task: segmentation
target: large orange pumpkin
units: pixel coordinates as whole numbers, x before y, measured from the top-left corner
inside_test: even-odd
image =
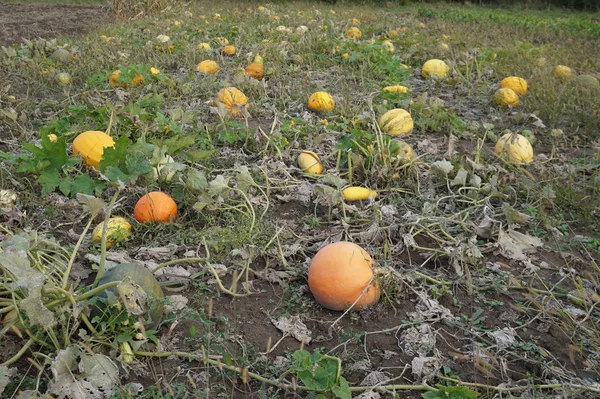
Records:
[[[72,149],[74,155],[81,155],[85,164],[90,167],[97,169],[99,164],[103,157],[104,150],[105,148],[114,146],[114,142],[112,138],[104,132],[100,131],[87,131],[78,135],[73,142]]]
[[[134,210],[135,219],[142,223],[155,222],[170,222],[174,221],[177,215],[177,206],[174,200],[166,193],[155,191],[147,194],[140,198],[136,204]]]
[[[359,246],[350,242],[341,241],[324,246],[313,258],[308,271],[308,283],[310,290],[317,301],[323,306],[331,310],[340,311],[345,310],[354,304],[354,309],[360,309],[375,303],[379,299],[380,291],[378,283],[374,280],[373,261],[369,254]]]

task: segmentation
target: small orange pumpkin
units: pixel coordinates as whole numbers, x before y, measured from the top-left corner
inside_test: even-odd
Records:
[[[214,74],[218,72],[220,69],[220,67],[217,62],[216,62],[212,60],[204,60],[198,64],[196,68],[198,72],[202,72],[210,74]]]
[[[234,46],[230,45],[225,45],[222,50],[224,54],[226,54],[232,56],[236,54],[236,49]]]
[[[249,75],[255,79],[259,81],[263,79],[265,71],[265,68],[263,64],[254,62],[245,67],[245,74]]]
[[[248,100],[245,94],[238,89],[234,87],[228,87],[220,90],[217,95],[217,103],[222,103],[232,116],[237,117],[241,116],[243,112],[242,111],[243,108],[247,109],[250,107],[247,103]]]
[[[134,215],[137,220],[142,223],[155,222],[171,222],[175,220],[177,216],[177,205],[170,195],[159,191],[151,192],[141,197],[136,204],[134,210]]]
[[[354,304],[354,309],[360,309],[375,303],[379,299],[380,291],[378,283],[374,280],[373,261],[369,254],[359,246],[350,242],[340,241],[326,246],[319,250],[312,260],[308,270],[308,283],[310,291],[318,302],[323,306],[331,310],[341,311],[347,309]]]

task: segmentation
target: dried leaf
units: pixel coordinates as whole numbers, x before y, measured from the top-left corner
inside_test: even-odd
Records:
[[[216,197],[221,195],[225,193],[230,190],[229,183],[229,177],[226,178],[222,175],[218,175],[215,179],[209,182],[209,193],[212,197]]]
[[[10,382],[11,378],[15,375],[16,375],[17,369],[15,368],[9,368],[0,364],[0,395],[4,391],[6,387]]]
[[[538,238],[512,230],[508,230],[507,233],[500,229],[498,239],[498,244],[501,254],[507,258],[522,261],[526,261],[530,258],[525,253],[535,252],[536,248],[542,246],[543,242]]]
[[[431,171],[442,176],[447,176],[454,170],[454,166],[450,162],[445,160],[440,160],[442,161],[437,161],[431,164]]]
[[[467,181],[468,175],[468,171],[462,167],[461,167],[457,173],[455,177],[450,184],[452,185],[450,186],[465,186]]]
[[[76,197],[79,203],[83,205],[85,209],[91,213],[93,217],[103,211],[106,206],[106,204],[102,199],[89,195],[78,193]]]
[[[250,187],[257,185],[246,166],[239,166],[237,169],[238,173],[236,177],[237,184],[237,188],[243,192],[247,193]]]
[[[503,207],[503,211],[509,224],[520,223],[524,223],[528,222],[532,217],[528,215],[518,211],[508,204],[504,203]]]
[[[276,321],[272,319],[271,321],[275,326],[277,328],[285,334],[290,335],[300,342],[303,342],[307,344],[311,342],[312,338],[312,333],[301,320],[299,316],[294,316],[286,317],[282,316]]]

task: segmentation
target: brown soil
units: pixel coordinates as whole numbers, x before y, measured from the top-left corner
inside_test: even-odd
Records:
[[[72,37],[86,33],[101,25],[110,23],[112,19],[107,7],[86,5],[82,6],[70,5],[35,5],[9,4],[0,2],[0,46],[6,46],[19,42],[23,39],[29,39],[42,38],[49,39],[62,36]]]

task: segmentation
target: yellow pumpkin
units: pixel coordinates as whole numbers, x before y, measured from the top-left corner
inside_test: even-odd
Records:
[[[394,38],[399,36],[399,34],[397,30],[390,30],[388,33],[388,37],[390,38]]]
[[[249,75],[253,78],[259,81],[263,79],[265,71],[265,66],[261,63],[254,63],[254,62],[246,66],[244,70],[245,74]]]
[[[245,94],[238,89],[234,87],[228,87],[220,90],[217,95],[217,103],[223,104],[227,109],[232,116],[237,117],[241,116],[243,112],[242,110],[243,108],[247,109],[250,107],[247,103],[248,100]]]
[[[234,46],[230,45],[225,45],[222,50],[224,54],[226,54],[232,56],[236,54],[236,49]]]
[[[254,58],[253,62],[257,64],[259,64],[263,65],[264,63],[263,57],[259,55],[256,55]]]
[[[381,116],[378,121],[378,125],[382,131],[393,136],[408,134],[412,132],[414,125],[411,115],[404,109],[393,109],[388,111]]]
[[[214,74],[218,72],[220,69],[220,67],[218,63],[212,60],[204,60],[198,64],[196,68],[198,72],[202,72],[210,74]]]
[[[108,147],[114,147],[114,140],[108,135],[101,131],[87,131],[78,135],[73,142],[72,149],[74,155],[81,155],[85,164],[90,167],[97,169],[99,164],[103,157],[104,149]]]
[[[350,39],[356,40],[361,38],[362,37],[362,33],[359,28],[355,27],[351,27],[351,28],[347,30],[346,35],[347,38]]]
[[[404,86],[400,85],[392,85],[394,86],[389,86],[385,87],[382,89],[384,92],[401,93],[406,93],[408,92],[408,88]]]
[[[409,144],[402,140],[398,140],[392,143],[394,150],[395,148],[395,153],[396,157],[403,161],[407,162],[411,161],[415,159],[416,155],[413,149]]]
[[[308,108],[313,111],[317,112],[321,112],[332,111],[335,107],[335,102],[333,98],[329,93],[325,92],[315,92],[309,97],[308,102]]]
[[[204,52],[212,50],[211,49],[211,47],[209,43],[202,42],[204,43],[199,43],[196,48],[197,48],[197,50]]]
[[[355,186],[345,188],[342,192],[342,194],[345,200],[349,201],[366,200],[366,199],[373,198],[377,196],[377,192],[373,190],[367,188]]]
[[[500,88],[509,88],[515,91],[519,95],[524,95],[527,93],[528,87],[527,81],[525,79],[518,77],[512,76],[503,79],[500,83]]]
[[[395,48],[391,41],[387,40],[382,43],[382,47],[389,53],[394,53],[395,49]]]
[[[553,70],[553,74],[560,79],[567,80],[574,78],[574,73],[571,68],[568,67],[563,65],[557,65]]]
[[[422,76],[426,78],[434,77],[435,78],[441,78],[445,77],[448,73],[450,69],[448,65],[444,61],[437,59],[432,59],[425,62],[422,68]]]
[[[131,234],[131,225],[128,220],[122,217],[113,217],[108,220],[107,224],[106,247],[109,248],[114,244],[128,238]],[[95,227],[92,233],[92,241],[97,243],[101,242],[102,236],[104,229],[104,221]]]
[[[317,154],[311,151],[303,151],[298,157],[297,161],[299,166],[305,173],[316,174],[322,174],[324,168]]]
[[[495,154],[499,157],[516,164],[529,163],[533,161],[533,149],[528,139],[524,136],[520,134],[507,133],[499,139],[495,146]]]
[[[496,105],[507,107],[514,107],[518,106],[519,102],[519,98],[517,94],[513,89],[509,88],[499,88],[494,94],[494,101]]]

